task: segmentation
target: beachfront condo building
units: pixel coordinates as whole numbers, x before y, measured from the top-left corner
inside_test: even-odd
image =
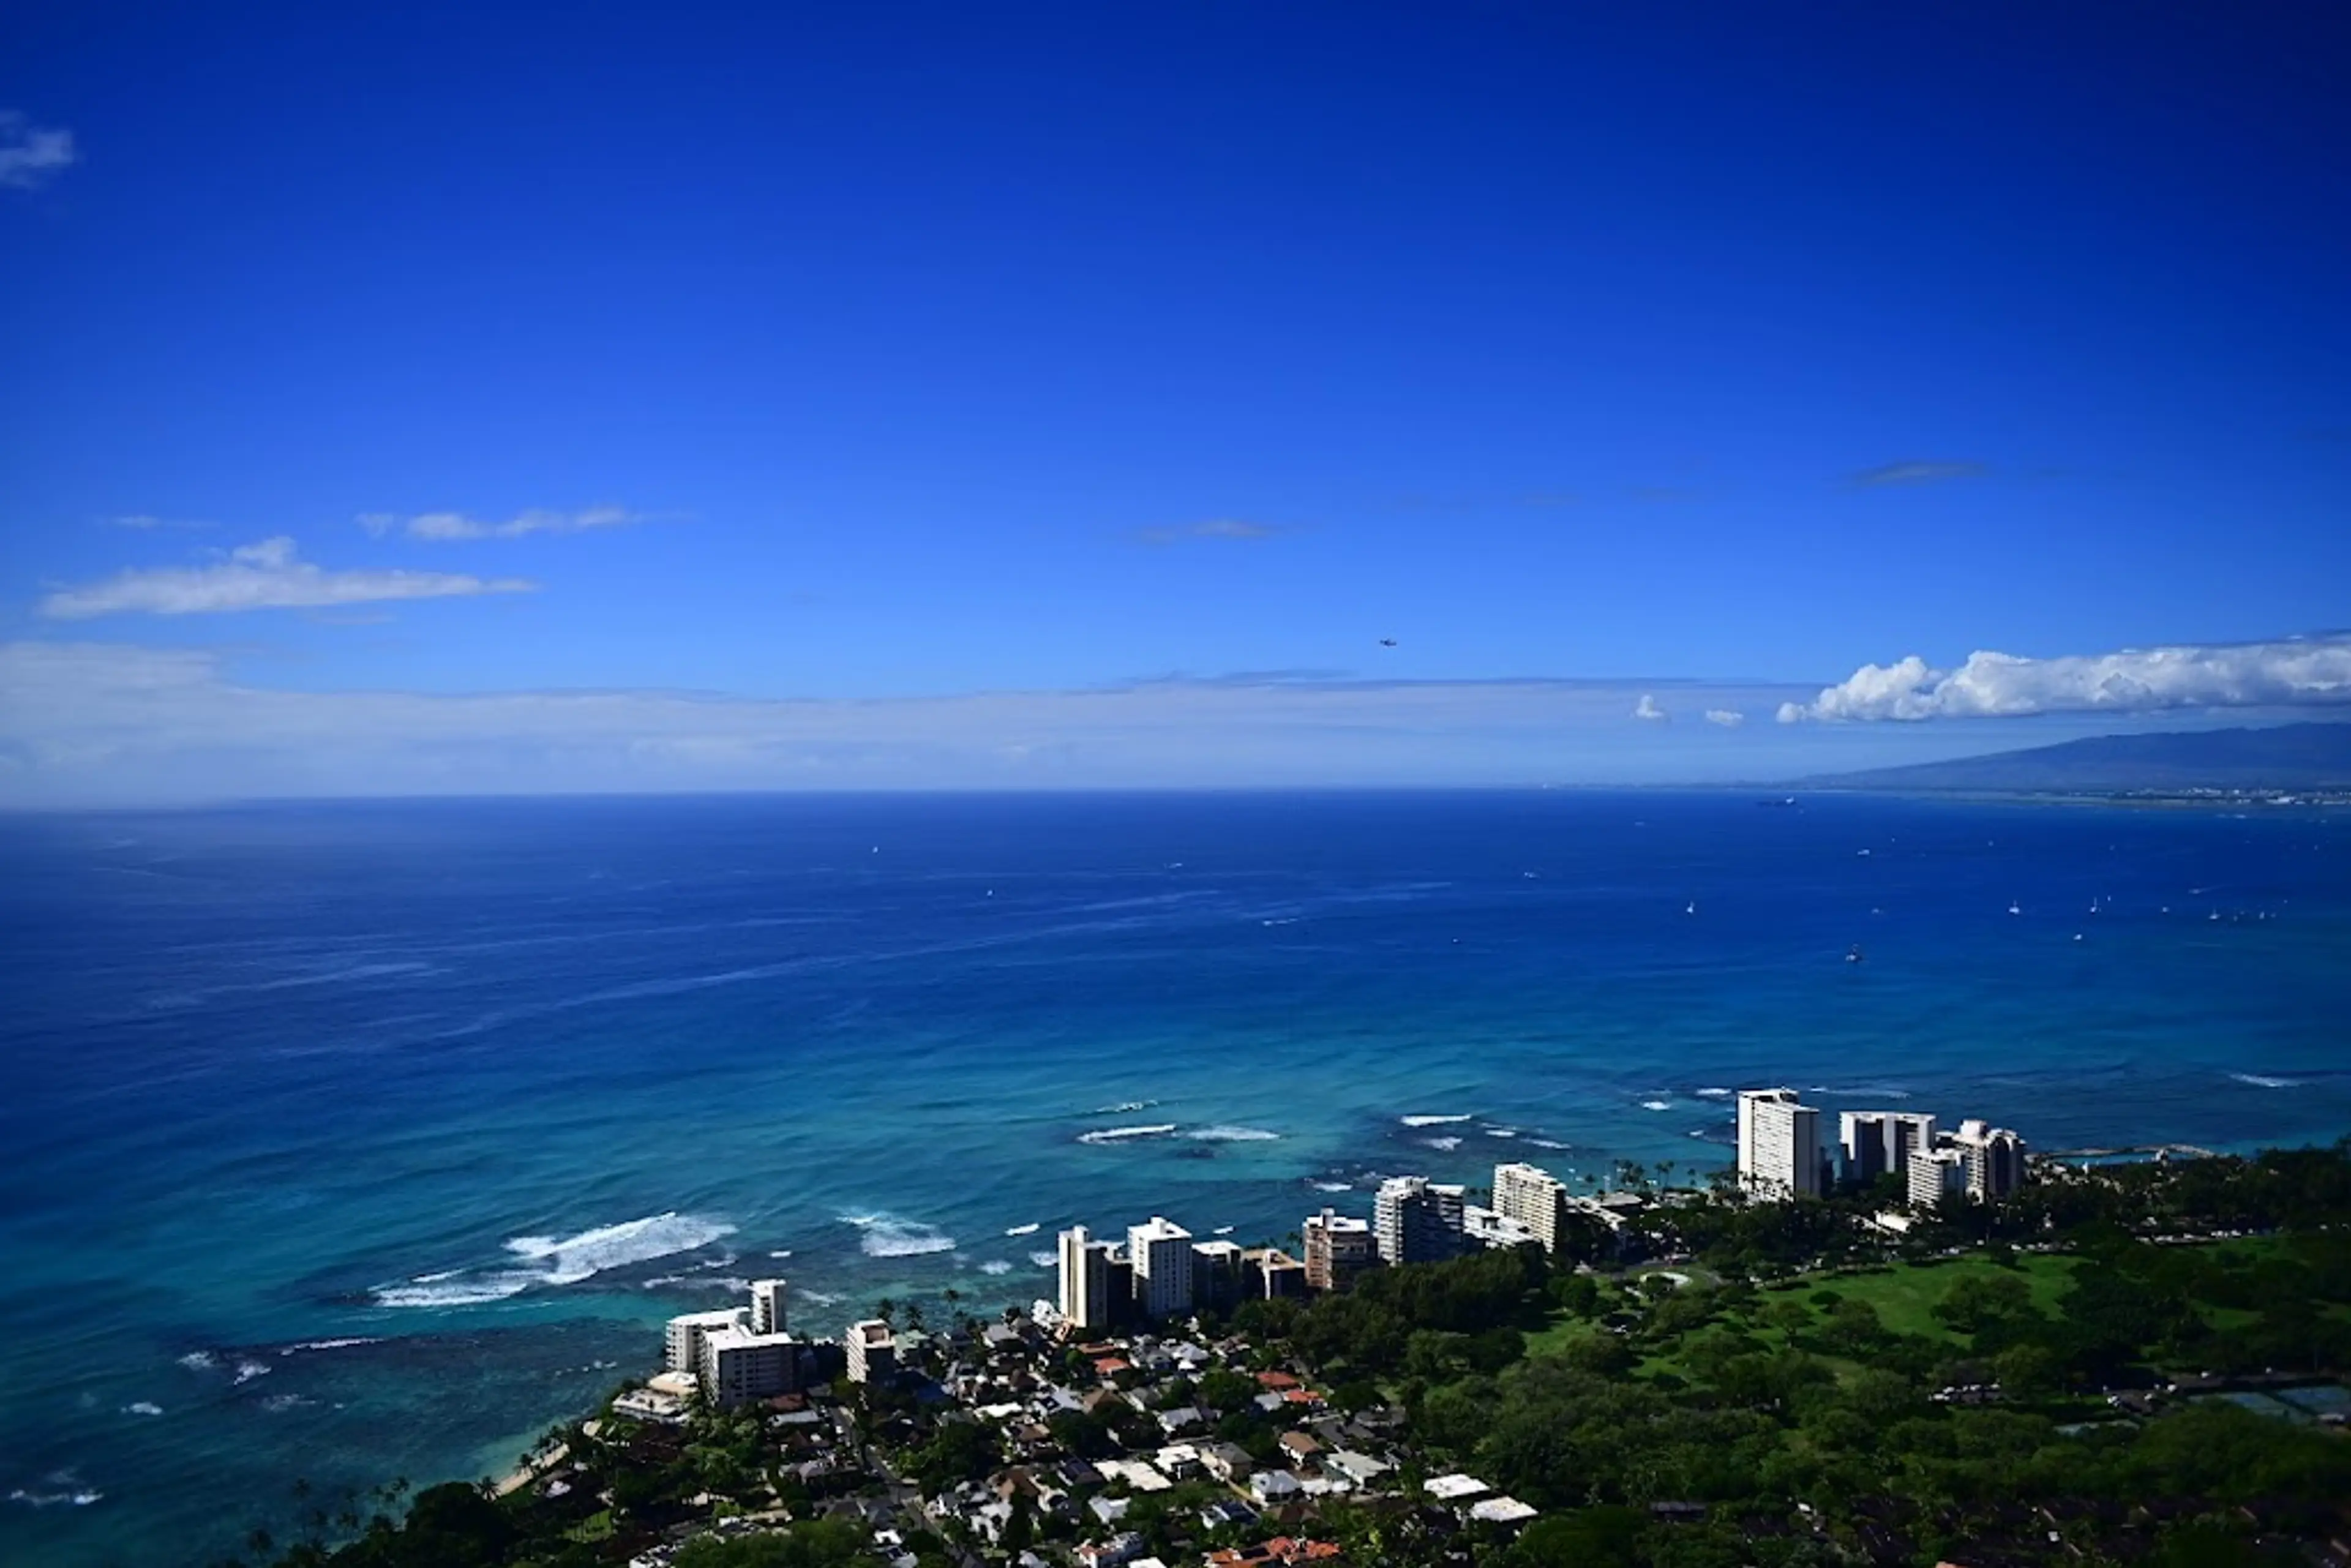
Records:
[[[1907,1164],[1907,1199],[1912,1208],[1933,1208],[1949,1197],[1963,1196],[1969,1191],[1968,1155],[1959,1147],[1948,1145],[1942,1147],[1914,1150]]]
[[[1082,1225],[1059,1233],[1059,1309],[1063,1321],[1073,1330],[1098,1332],[1107,1328],[1112,1322],[1111,1285],[1113,1243],[1093,1240]]]
[[[781,1334],[787,1332],[786,1281],[780,1278],[752,1281],[751,1289],[750,1332],[758,1336]]]
[[[1888,1111],[1843,1112],[1839,1118],[1841,1175],[1847,1183],[1867,1184],[1888,1173],[1906,1174],[1910,1154],[1919,1149],[1931,1149],[1936,1145],[1937,1121],[1933,1114]]]
[[[704,1395],[714,1406],[726,1408],[798,1391],[801,1343],[784,1333],[758,1334],[739,1326],[716,1329],[701,1335],[701,1362],[697,1374]]]
[[[1223,1238],[1193,1244],[1192,1273],[1195,1304],[1227,1312],[1242,1301],[1244,1292],[1243,1248]]]
[[[1951,1144],[1966,1156],[1966,1187],[1970,1197],[1979,1201],[1996,1202],[2011,1195],[2024,1183],[2026,1145],[2023,1139],[2011,1130],[1992,1127],[1980,1119],[1963,1120]]]
[[[1309,1288],[1305,1264],[1277,1248],[1245,1249],[1242,1260],[1245,1294],[1267,1299],[1304,1297]]]
[[[1820,1197],[1822,1183],[1818,1110],[1802,1104],[1793,1089],[1742,1090],[1738,1095],[1738,1173],[1741,1186],[1752,1197],[1779,1199]]]
[[[1522,1162],[1497,1165],[1493,1180],[1494,1210],[1526,1228],[1539,1239],[1547,1252],[1558,1251],[1562,1220],[1568,1208],[1567,1190],[1563,1183],[1542,1169]]]
[[[1131,1227],[1128,1233],[1128,1251],[1134,1272],[1134,1291],[1136,1302],[1146,1317],[1155,1319],[1174,1318],[1190,1311],[1194,1301],[1192,1235],[1186,1229],[1156,1215],[1146,1224]]]
[[[1380,1260],[1388,1265],[1440,1260],[1457,1256],[1463,1250],[1466,1191],[1459,1186],[1431,1183],[1425,1176],[1397,1176],[1383,1182],[1375,1196],[1374,1230]]]
[[[1342,1290],[1355,1274],[1378,1263],[1378,1254],[1370,1223],[1360,1218],[1337,1214],[1328,1207],[1318,1215],[1307,1217],[1301,1228],[1305,1283],[1318,1291]]]
[[[847,1355],[847,1375],[851,1383],[866,1384],[885,1381],[893,1375],[896,1367],[894,1336],[888,1322],[877,1319],[860,1322],[851,1325],[843,1339]]]
[[[699,1376],[702,1371],[704,1342],[707,1335],[722,1330],[746,1328],[747,1312],[741,1307],[679,1315],[667,1321],[664,1335],[664,1360],[666,1371]]]

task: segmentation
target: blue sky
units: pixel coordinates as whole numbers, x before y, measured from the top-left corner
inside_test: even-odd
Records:
[[[645,6],[110,6],[11,7],[0,31],[0,801],[349,789],[1720,779],[1990,749],[2108,728],[2341,712],[2351,685],[2351,21],[2330,8],[1381,5]]]

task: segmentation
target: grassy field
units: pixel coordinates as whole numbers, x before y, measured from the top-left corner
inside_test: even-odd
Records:
[[[2019,1256],[2012,1268],[2005,1269],[1984,1255],[1971,1255],[1924,1264],[1902,1264],[1859,1273],[1809,1280],[1789,1289],[1765,1291],[1765,1299],[1808,1299],[1813,1291],[1826,1288],[1845,1298],[1865,1301],[1876,1309],[1884,1326],[1890,1332],[1950,1342],[1959,1338],[1932,1315],[1932,1308],[1959,1281],[1970,1276],[2011,1273],[2026,1281],[2035,1307],[2052,1315],[2076,1264],[2073,1258],[2043,1254]]]

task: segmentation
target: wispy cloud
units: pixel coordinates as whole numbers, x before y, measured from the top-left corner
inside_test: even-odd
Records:
[[[1707,709],[1704,716],[1708,723],[1724,728],[1734,728],[1745,724],[1745,715],[1741,711],[1719,708]]]
[[[106,526],[140,531],[179,530],[200,530],[213,528],[213,523],[202,520],[167,517],[150,514],[131,514],[112,517],[102,519]]]
[[[78,160],[74,140],[70,131],[35,125],[22,112],[0,110],[0,187],[34,190]]]
[[[466,694],[270,689],[236,677],[220,653],[94,642],[31,640],[0,644],[0,802],[13,805],[284,796],[808,789],[1097,788],[1646,781],[1691,770],[1726,779],[1771,762],[1750,747],[1708,747],[1669,726],[1624,726],[1639,688],[1618,681],[1319,681],[1288,674],[1060,690],[986,691],[883,699],[824,701],[643,690],[487,691]],[[1784,685],[1652,685],[1697,707],[1771,704],[1802,694]],[[1791,772],[1813,768],[1820,735],[1775,731]]]
[[[1190,539],[1251,541],[1271,538],[1284,531],[1280,526],[1232,517],[1216,517],[1182,525],[1144,528],[1135,531],[1136,539],[1147,544],[1166,545]]]
[[[1971,461],[1945,461],[1905,460],[1862,470],[1848,476],[1845,484],[1854,488],[1875,488],[1925,485],[1983,476],[1990,471],[1984,464]]]
[[[1670,722],[1670,715],[1658,705],[1653,694],[1642,693],[1630,716],[1639,720],[1654,722]]]
[[[294,540],[282,535],[231,550],[222,559],[200,567],[129,570],[97,583],[52,592],[40,602],[41,613],[52,619],[78,620],[120,613],[177,615],[326,606],[533,591],[537,584],[517,579],[487,580],[469,575],[385,570],[329,570],[298,559]]]
[[[388,513],[363,514],[357,520],[372,536],[400,535],[421,540],[445,541],[517,538],[536,534],[564,534],[629,526],[651,520],[650,516],[616,506],[601,506],[570,512],[533,508],[504,520],[479,519],[456,512],[437,512],[404,516]]]
[[[2053,713],[2142,713],[2196,707],[2311,706],[2351,704],[2351,634],[2337,634],[2238,644],[2184,644],[2041,659],[1977,651],[1958,670],[1938,670],[1915,654],[1890,665],[1868,664],[1808,703],[1783,703],[1777,711],[1780,723],[2008,717]]]

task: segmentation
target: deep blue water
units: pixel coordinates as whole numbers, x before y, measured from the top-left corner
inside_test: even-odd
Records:
[[[1,1057],[0,1560],[59,1564],[200,1560],[292,1511],[288,1487],[481,1476],[657,1353],[656,1324],[772,1271],[792,1280],[796,1325],[829,1332],[883,1295],[990,1305],[1047,1291],[1052,1230],[1167,1216],[1246,1241],[1284,1235],[1325,1201],[1364,1213],[1373,1176],[1411,1170],[1478,1182],[1498,1158],[1526,1157],[1591,1178],[1625,1158],[1702,1168],[1728,1159],[1728,1087],[1792,1082],[1834,1110],[1882,1102],[2009,1122],[2040,1146],[2329,1141],[2351,1131],[2351,813],[2173,811],[1824,797],[1770,809],[1741,794],[1469,794],[795,799],[357,804],[0,820]]]

